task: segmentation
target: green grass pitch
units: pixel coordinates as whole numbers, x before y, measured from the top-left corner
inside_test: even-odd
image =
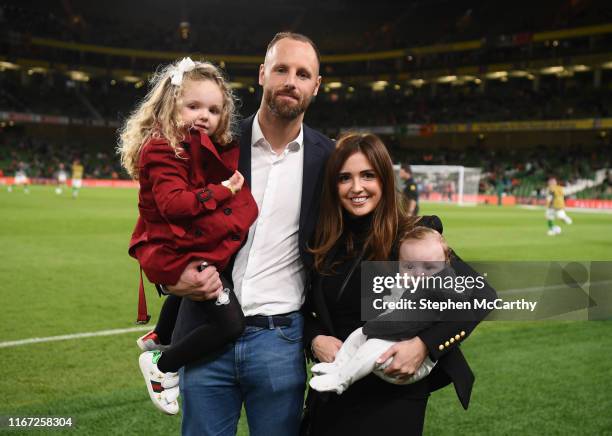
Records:
[[[58,197],[51,187],[33,187],[29,196],[18,189],[9,194],[4,187],[0,191],[1,297],[0,342],[32,338],[133,327],[136,314],[138,271],[136,262],[127,256],[127,245],[136,217],[136,191],[131,189],[83,189],[75,201],[67,193]],[[463,411],[451,386],[432,395],[427,412],[425,434],[434,435],[481,434],[612,434],[612,321],[545,321],[528,323],[483,323],[462,347],[477,377],[469,411]],[[150,403],[136,362],[139,352],[135,344],[138,333],[114,335],[0,348],[2,372],[0,379],[0,416],[73,416],[76,426],[69,434],[105,435],[144,434],[177,434],[180,430],[180,418],[161,415]],[[448,243],[466,260],[612,260],[612,214],[570,213],[575,222],[559,236],[547,237],[543,211],[490,206],[463,207],[426,204],[421,206],[423,214],[437,214],[443,219]],[[155,320],[161,302],[149,285],[149,306]],[[240,423],[239,434],[248,434],[244,418]]]

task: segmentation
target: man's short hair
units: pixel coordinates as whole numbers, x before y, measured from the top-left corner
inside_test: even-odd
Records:
[[[412,171],[410,165],[406,163],[402,163],[401,165],[401,169],[412,174]]]
[[[308,37],[304,35],[299,33],[289,32],[278,32],[273,38],[268,45],[266,51],[266,56],[269,52],[277,42],[283,39],[290,39],[307,43],[313,48],[316,54],[319,66],[321,62],[321,58],[319,50],[315,43]]]

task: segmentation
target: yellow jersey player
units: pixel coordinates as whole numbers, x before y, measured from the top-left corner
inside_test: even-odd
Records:
[[[78,196],[78,192],[82,185],[82,181],[84,170],[84,168],[79,159],[75,159],[72,166],[72,197],[75,198]]]
[[[572,219],[566,214],[565,209],[564,193],[563,188],[559,185],[554,177],[551,177],[548,181],[548,188],[546,200],[546,216],[548,227],[548,235],[551,236],[557,235],[561,233],[561,228],[553,223],[555,219],[562,219],[567,225],[572,224]]]

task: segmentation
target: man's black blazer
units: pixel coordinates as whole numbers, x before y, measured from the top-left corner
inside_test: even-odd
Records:
[[[303,164],[303,175],[301,197],[301,206],[299,222],[299,245],[300,255],[307,270],[312,264],[312,256],[307,251],[307,244],[313,234],[318,218],[319,206],[325,165],[329,156],[334,149],[334,143],[323,134],[303,124],[304,159]],[[203,313],[197,304],[185,297],[182,302],[173,335],[173,342],[179,340],[203,322]],[[239,141],[240,145],[239,170],[244,176],[246,184],[251,188],[251,142],[253,121],[255,114],[241,121]],[[234,256],[222,275],[225,283],[232,284],[231,274],[235,260]]]

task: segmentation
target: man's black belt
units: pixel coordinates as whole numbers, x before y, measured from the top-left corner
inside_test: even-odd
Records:
[[[246,316],[245,321],[246,325],[254,327],[274,329],[276,327],[286,327],[291,326],[293,319],[286,314],[278,315],[268,316],[262,315]]]

